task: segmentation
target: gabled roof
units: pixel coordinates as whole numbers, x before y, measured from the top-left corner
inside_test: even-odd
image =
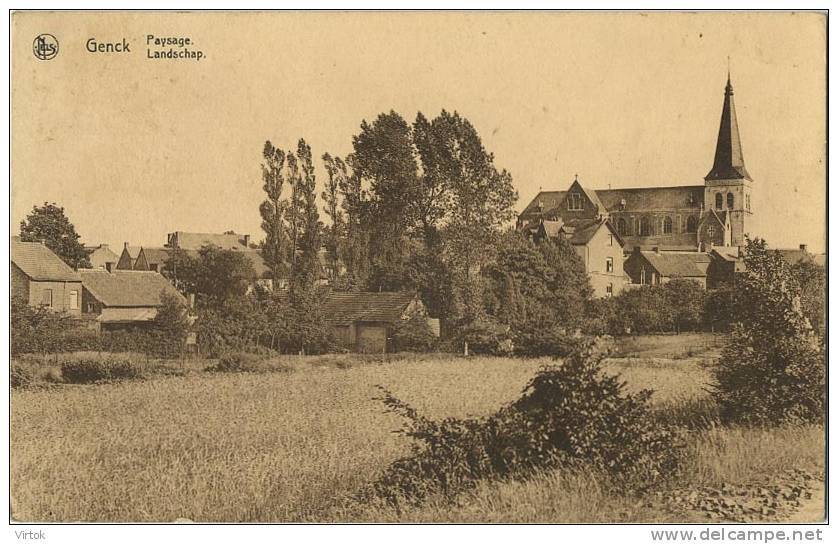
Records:
[[[802,261],[810,261],[821,266],[824,266],[826,261],[826,254],[814,254],[810,253],[805,249],[777,249],[773,251],[776,251],[790,266]]]
[[[166,248],[155,248],[143,247],[142,252],[145,257],[146,261],[149,265],[156,264],[161,267],[165,264],[169,257],[170,250]]]
[[[573,245],[586,245],[601,228],[607,228],[618,242],[621,247],[625,244],[614,228],[606,219],[578,219],[576,220],[568,220],[562,227],[563,230],[571,235],[569,239]]]
[[[564,199],[567,191],[541,191],[536,196],[524,210],[521,215],[526,216],[539,213],[540,209],[544,212],[557,208]],[[540,202],[543,206],[543,208],[538,207]]]
[[[176,231],[173,235],[176,235],[178,248],[187,250],[192,249],[196,250],[206,245],[214,245],[223,249],[248,249],[245,240],[245,235],[235,234],[194,233],[180,231]]]
[[[94,297],[106,307],[158,307],[161,303],[161,292],[166,292],[176,296],[185,301],[181,294],[160,273],[149,271],[139,271],[117,270],[110,272],[102,270],[80,270],[83,287]]]
[[[336,325],[344,325],[354,322],[383,322],[392,323],[402,318],[409,304],[418,298],[415,292],[331,292],[327,297],[323,305],[323,310],[329,322]]]
[[[124,246],[123,251],[123,252],[127,251],[132,260],[136,260],[142,248],[141,246]]]
[[[561,220],[556,221],[544,220],[541,225],[541,227],[545,235],[549,238],[554,238],[560,235],[563,224]]]
[[[31,279],[37,281],[71,281],[76,282],[81,281],[80,276],[59,257],[45,245],[38,242],[24,242],[11,240],[11,261],[25,274]]]
[[[711,257],[707,254],[702,252],[669,252],[641,251],[640,253],[659,274],[664,277],[677,278],[702,278],[707,276],[707,269],[711,261]]]

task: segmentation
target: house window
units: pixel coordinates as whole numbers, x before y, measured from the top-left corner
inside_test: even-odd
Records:
[[[611,234],[609,234],[609,246],[613,246],[613,235]]]
[[[695,216],[690,216],[687,220],[687,224],[686,231],[689,233],[695,233],[697,230],[697,220]]]
[[[727,195],[727,208],[729,209],[733,209],[734,207],[734,196],[732,192],[728,192]]]
[[[606,295],[609,297],[613,296],[613,283],[609,283],[606,287]]]
[[[579,193],[572,193],[568,195],[568,210],[574,210],[576,211],[583,210],[583,204],[581,196]]]
[[[69,296],[69,306],[71,310],[79,309],[79,296],[78,291],[70,291]]]
[[[664,218],[663,223],[663,233],[666,234],[672,234],[672,219],[668,216]]]
[[[53,303],[53,289],[44,289],[42,292],[42,305],[52,307]]]
[[[640,284],[646,284],[646,271],[645,267],[642,267],[640,273]]]
[[[723,206],[723,198],[722,193],[716,193],[715,198],[715,206],[716,210],[722,210]]]
[[[606,260],[606,272],[613,272],[613,258],[609,256]]]
[[[642,217],[640,220],[640,236],[651,236],[651,225],[648,217]]]
[[[629,234],[628,229],[628,225],[624,218],[619,218],[617,221],[617,232],[622,236],[628,235]]]

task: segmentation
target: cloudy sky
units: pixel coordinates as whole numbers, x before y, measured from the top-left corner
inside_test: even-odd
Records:
[[[542,189],[566,189],[575,175],[592,188],[701,184],[711,168],[729,56],[746,166],[754,179],[752,234],[763,236],[776,248],[806,243],[819,252],[825,247],[825,20],[816,14],[764,13],[398,13],[374,14],[310,13],[100,14],[96,13],[15,13],[12,50],[12,234],[33,205],[52,200],[64,206],[85,242],[161,246],[170,231],[220,232],[230,229],[261,238],[258,206],[262,198],[260,172],[261,148],[266,139],[288,149],[304,136],[318,158],[324,152],[346,155],[361,121],[393,108],[412,122],[418,110],[431,117],[444,108],[460,112],[474,123],[499,166],[510,170],[520,195],[519,211]],[[148,58],[147,35],[190,38],[205,57],[201,61]],[[36,59],[31,49],[35,35],[52,33],[60,43],[58,56],[48,61]],[[90,53],[85,46],[90,37],[99,42],[129,42],[130,53]]]

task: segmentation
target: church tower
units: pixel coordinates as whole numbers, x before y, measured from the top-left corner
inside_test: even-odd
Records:
[[[720,124],[713,166],[705,178],[705,211],[715,210],[720,216],[727,215],[731,226],[731,242],[733,246],[744,246],[744,237],[748,230],[752,213],[751,202],[752,180],[745,166],[743,156],[733,96],[734,92],[728,73]]]

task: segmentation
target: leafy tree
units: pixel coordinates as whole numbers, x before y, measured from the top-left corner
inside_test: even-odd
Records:
[[[199,305],[219,307],[230,300],[244,297],[257,277],[251,262],[243,253],[232,250],[225,250],[213,245],[204,245],[194,257],[182,251],[173,251],[167,262],[167,267],[176,271],[177,277],[176,285],[183,293],[196,294]]]
[[[298,259],[292,268],[291,287],[292,304],[296,305],[303,297],[308,297],[320,276],[320,267],[318,253],[321,247],[320,237],[321,225],[316,200],[314,167],[310,148],[302,138],[298,142],[297,158],[299,162],[301,175],[296,181],[294,194],[297,201],[291,205],[296,211],[296,216],[298,220],[298,230],[294,237],[297,239]]]
[[[341,241],[346,234],[346,228],[344,216],[340,203],[340,188],[347,183],[348,172],[346,163],[339,157],[333,157],[328,153],[324,153],[322,159],[327,172],[328,178],[325,189],[320,195],[326,203],[325,212],[332,222],[328,229],[325,244],[332,272],[331,279],[333,283],[338,279],[341,248]]]
[[[283,278],[287,272],[286,256],[287,236],[284,215],[287,208],[282,196],[283,186],[286,180],[283,170],[286,160],[285,152],[273,146],[270,141],[266,141],[263,151],[264,162],[262,168],[263,189],[267,197],[259,207],[262,220],[261,226],[266,236],[262,246],[262,254],[275,279]]]
[[[158,335],[160,354],[166,356],[176,356],[182,354],[190,326],[187,308],[180,298],[164,290],[161,294],[161,304],[154,319],[154,328]]]
[[[34,206],[32,211],[20,224],[20,232],[21,240],[25,242],[42,242],[67,264],[74,269],[91,267],[87,254],[83,246],[79,241],[80,237],[76,232],[74,227],[65,214],[64,208],[52,203],[45,202],[42,206]]]
[[[744,256],[746,271],[737,278],[737,291],[733,307],[736,324],[721,357],[713,371],[715,394],[725,420],[766,424],[794,421],[821,422],[825,415],[825,354],[801,308],[801,292],[786,263],[779,254],[767,250],[763,239],[747,240]]]
[[[697,282],[685,279],[674,279],[662,285],[672,313],[672,321],[678,333],[684,330],[697,330],[701,325],[704,317],[706,293],[705,289]]]
[[[798,262],[791,266],[791,274],[800,287],[801,307],[803,314],[809,321],[813,328],[822,338],[825,334],[826,324],[826,274],[825,267],[817,264],[812,259],[806,259]]]

